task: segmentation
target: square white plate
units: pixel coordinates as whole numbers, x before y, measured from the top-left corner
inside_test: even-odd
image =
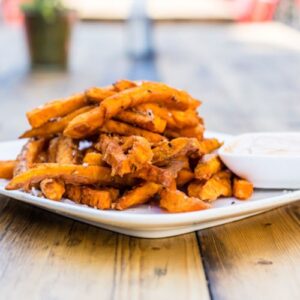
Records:
[[[44,198],[40,198],[20,191],[9,191],[5,190],[6,180],[0,180],[0,194],[34,205],[64,216],[103,228],[117,232],[133,236],[147,238],[156,238],[173,236],[198,230],[230,222],[248,217],[300,199],[300,190],[293,191],[273,190],[255,190],[254,194],[250,200],[244,201],[239,201],[233,198],[226,198],[217,200],[213,204],[213,208],[206,210],[194,212],[172,214],[164,212],[158,208],[148,205],[141,206],[124,211],[117,211],[111,210],[103,211],[94,209],[83,205],[77,204],[69,200],[65,199],[60,202],[52,201]],[[18,140],[0,143],[0,160],[15,159],[25,141],[23,140]],[[222,140],[230,138],[230,136],[215,133],[211,133],[207,136],[213,136]]]

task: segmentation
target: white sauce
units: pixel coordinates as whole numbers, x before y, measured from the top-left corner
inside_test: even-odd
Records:
[[[277,134],[263,135],[259,134],[254,136],[248,135],[242,136],[234,142],[229,145],[224,149],[226,153],[243,154],[263,155],[280,156],[300,156],[300,134],[289,134],[285,135]]]

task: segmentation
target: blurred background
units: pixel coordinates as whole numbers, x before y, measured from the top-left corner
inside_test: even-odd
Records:
[[[186,90],[204,102],[200,110],[208,129],[236,134],[248,131],[300,130],[300,0],[95,0],[37,0],[31,1],[1,0],[0,8],[0,140],[14,139],[28,127],[24,113],[34,107],[52,99],[66,96],[93,86],[107,85],[120,78],[158,80]]]

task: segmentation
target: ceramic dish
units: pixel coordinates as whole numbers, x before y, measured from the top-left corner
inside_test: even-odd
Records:
[[[8,191],[4,189],[7,182],[6,180],[0,180],[0,193],[7,196],[39,207],[58,214],[90,224],[117,232],[133,236],[147,238],[156,238],[173,236],[198,230],[226,223],[245,218],[300,199],[300,191],[270,190],[256,190],[250,200],[244,201],[239,201],[233,198],[226,198],[215,201],[212,209],[194,212],[173,214],[163,212],[159,208],[146,205],[124,211],[115,211],[111,210],[105,211],[97,210],[84,205],[80,205],[66,199],[59,202],[53,201],[38,197],[19,191]],[[13,141],[0,143],[0,159],[14,159],[25,141]],[[214,133],[212,135],[222,140],[228,138],[228,136]]]

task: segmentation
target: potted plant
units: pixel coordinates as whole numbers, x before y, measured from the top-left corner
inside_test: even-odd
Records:
[[[21,8],[24,13],[25,19],[25,26],[31,61],[31,65],[33,68],[38,67],[47,67],[66,68],[68,61],[69,44],[71,29],[71,25],[74,13],[64,7],[60,0],[32,0],[21,5]]]

